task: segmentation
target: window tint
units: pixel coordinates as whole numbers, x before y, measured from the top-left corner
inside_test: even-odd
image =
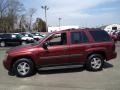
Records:
[[[109,35],[108,36],[107,32],[100,30],[102,31],[90,31],[91,34],[95,41],[99,42],[106,41],[110,41],[111,39]]]
[[[88,42],[88,38],[87,37],[83,32],[71,32],[71,43],[73,44],[84,43]]]
[[[28,37],[33,37],[33,35],[32,34],[28,34]]]
[[[20,38],[20,40],[23,36],[20,34],[18,34],[17,33],[16,38]]]
[[[117,30],[117,27],[112,27],[112,30]]]

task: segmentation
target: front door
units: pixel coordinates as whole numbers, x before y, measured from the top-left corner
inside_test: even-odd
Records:
[[[67,34],[65,33],[58,33],[53,35],[46,41],[44,41],[48,43],[48,45],[47,49],[43,49],[43,47],[41,51],[40,49],[40,55],[39,53],[40,57],[39,64],[42,65],[53,65],[64,64],[68,62],[69,52],[68,54],[69,45],[67,43]]]

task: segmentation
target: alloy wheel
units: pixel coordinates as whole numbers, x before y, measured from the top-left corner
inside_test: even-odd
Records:
[[[30,68],[29,64],[25,62],[22,62],[18,64],[17,69],[18,73],[22,75],[25,75],[29,72]]]
[[[91,67],[95,69],[99,69],[101,67],[102,63],[100,58],[96,57],[94,57],[93,59],[92,57],[91,63]]]

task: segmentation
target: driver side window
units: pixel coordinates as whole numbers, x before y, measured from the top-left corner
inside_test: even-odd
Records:
[[[66,33],[58,33],[60,34],[55,34],[51,37],[50,38],[48,41],[49,46],[53,46],[62,45],[68,44],[67,43]]]

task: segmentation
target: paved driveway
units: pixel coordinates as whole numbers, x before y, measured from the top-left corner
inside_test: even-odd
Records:
[[[86,69],[80,68],[69,69],[53,70],[46,70],[40,71],[35,75],[30,77],[24,78],[19,78],[14,76],[10,76],[8,75],[6,70],[3,67],[2,62],[6,48],[5,49],[1,49],[0,47],[0,90],[120,90],[120,54],[120,47],[117,47],[118,57],[115,59],[106,63],[103,70],[98,72],[91,72],[84,70]]]

